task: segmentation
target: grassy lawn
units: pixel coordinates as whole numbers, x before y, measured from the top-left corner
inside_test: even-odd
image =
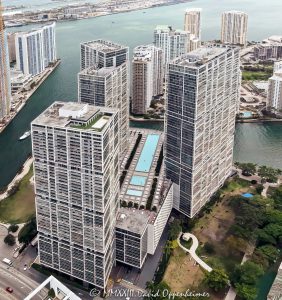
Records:
[[[245,80],[253,81],[254,80],[268,80],[272,75],[272,73],[264,72],[260,71],[256,72],[248,71],[243,71],[242,74],[242,79]]]
[[[190,255],[185,254],[185,253],[180,247],[173,249],[173,253],[171,256],[165,273],[163,279],[170,287],[172,291],[177,292],[182,292],[192,288],[193,287],[198,287],[202,281],[204,277],[204,273],[199,266],[194,266],[194,261],[192,258],[190,261]]]
[[[19,190],[15,194],[8,197],[0,202],[0,222],[5,223],[23,223],[28,221],[35,213],[35,197],[33,187],[30,183],[30,179],[33,175],[33,171],[32,166],[27,175],[20,181],[19,186]]]

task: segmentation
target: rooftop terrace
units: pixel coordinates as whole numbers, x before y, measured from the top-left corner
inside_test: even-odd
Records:
[[[75,129],[101,131],[104,129],[109,122],[113,114],[117,113],[116,109],[101,107],[97,107],[92,105],[79,103],[75,102],[56,102],[48,108],[32,122],[34,124],[57,127],[70,127]]]
[[[102,52],[108,53],[116,51],[123,49],[127,49],[127,47],[110,41],[100,40],[93,40],[95,41],[90,41],[83,43],[82,44],[82,45],[86,45],[92,48]]]
[[[214,59],[223,53],[228,51],[228,47],[217,47],[213,46],[215,47],[202,47],[188,53],[173,60],[170,64],[173,65],[183,66],[196,67]]]

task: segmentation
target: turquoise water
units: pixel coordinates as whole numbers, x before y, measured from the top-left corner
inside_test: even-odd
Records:
[[[247,198],[252,198],[254,195],[250,193],[245,193],[241,195],[244,197]]]
[[[136,196],[138,197],[139,195],[139,197],[142,196],[142,191],[135,190],[131,189],[128,189],[126,193],[127,195]]]
[[[77,73],[79,69],[80,49],[79,44],[84,41],[101,38],[115,41],[129,46],[131,50],[138,45],[153,42],[153,30],[157,24],[170,24],[177,28],[183,28],[184,11],[188,7],[203,7],[202,36],[204,40],[217,39],[220,34],[220,16],[223,11],[234,9],[246,11],[249,15],[249,21],[248,36],[249,40],[259,40],[274,34],[281,34],[282,22],[281,14],[282,6],[282,0],[271,0],[267,2],[259,0],[201,0],[165,7],[158,7],[151,9],[131,12],[72,22],[57,23],[57,44],[58,56],[62,59],[62,63],[59,67],[42,85],[30,99],[27,104],[0,136],[0,188],[4,187],[12,180],[31,152],[30,138],[19,143],[18,138],[29,129],[31,121],[56,100],[67,101],[77,101]],[[257,163],[282,168],[281,150],[282,146],[282,124],[270,123],[266,124],[237,124],[236,129],[234,156],[236,161]],[[131,122],[131,126],[157,129],[162,130],[163,126],[162,122]],[[40,5],[44,6],[45,1],[52,4],[50,0],[6,0],[6,3]],[[35,26],[20,27],[20,30],[26,30]],[[19,30],[18,27],[10,30]]]
[[[132,176],[130,183],[132,185],[141,186],[145,186],[146,181],[147,177],[141,176]]]
[[[144,145],[137,164],[135,171],[140,172],[149,172],[154,156],[158,144],[159,138],[161,136],[154,134],[150,134],[149,136],[148,134],[146,141]]]
[[[253,113],[252,115],[252,112],[243,112],[243,116],[244,118],[248,118],[252,117]]]

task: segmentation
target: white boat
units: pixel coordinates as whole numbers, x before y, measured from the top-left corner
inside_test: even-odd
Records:
[[[23,140],[30,136],[31,134],[31,132],[30,131],[26,131],[19,139],[19,140]]]

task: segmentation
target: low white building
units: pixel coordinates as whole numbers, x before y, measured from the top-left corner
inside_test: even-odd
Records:
[[[45,299],[44,297],[48,297],[46,299],[48,299],[49,292],[52,290],[54,291],[56,298],[56,299],[65,300],[82,300],[81,298],[76,295],[69,289],[53,276],[48,277],[46,280],[27,296],[27,297],[23,299],[26,300],[38,299],[39,296],[43,299]]]
[[[12,93],[16,93],[19,90],[30,85],[32,81],[32,76],[29,74],[24,75],[22,71],[15,70],[11,70],[11,89]]]

